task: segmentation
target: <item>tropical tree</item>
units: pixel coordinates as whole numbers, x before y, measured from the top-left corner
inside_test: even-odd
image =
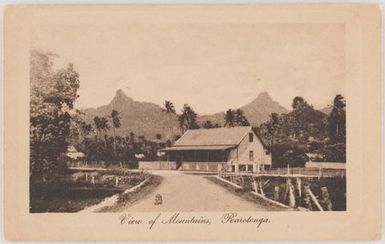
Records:
[[[91,134],[91,133],[93,129],[92,125],[86,122],[82,121],[80,124],[81,134],[82,132],[83,137],[85,137]]]
[[[224,121],[225,119],[225,123],[224,126],[227,127],[234,127],[236,122],[235,111],[231,110],[233,109],[228,109],[225,114]]]
[[[292,106],[293,110],[296,110],[309,106],[309,105],[305,100],[304,98],[297,96],[293,99]]]
[[[240,109],[235,110],[235,111],[231,109],[228,109],[225,114],[225,118],[224,116],[225,122],[225,127],[228,126],[228,127],[241,126],[249,126],[250,124],[244,114],[242,110]]]
[[[181,128],[183,132],[189,129],[195,129],[199,128],[199,126],[196,119],[197,119],[197,115],[195,112],[189,105],[185,104],[178,118],[180,127]]]
[[[115,129],[120,128],[121,126],[121,118],[119,112],[115,110],[112,110],[111,115],[112,123],[114,130],[115,133]]]
[[[102,135],[102,133],[110,129],[108,122],[108,119],[104,117],[95,116],[94,119],[94,121],[95,127],[98,133],[99,139],[101,139]]]
[[[166,119],[168,120],[168,137],[170,137],[174,134],[173,131],[174,128],[173,125],[176,119],[176,111],[174,105],[171,101],[167,100],[164,103],[164,108],[161,110],[167,113]]]
[[[73,105],[78,96],[77,91],[79,87],[79,76],[72,64],[56,71],[53,68],[53,59],[55,55],[51,53],[36,50],[32,50],[30,57],[30,171],[31,187],[36,179],[45,182],[50,179],[55,179],[56,175],[61,173],[65,168],[65,160],[63,156],[67,150],[71,127],[72,113],[74,109]]]
[[[345,101],[341,95],[337,95],[333,104],[333,112],[328,116],[312,107],[306,100],[301,97],[294,97],[292,105],[293,110],[286,114],[272,114],[270,120],[260,125],[257,129],[259,134],[270,148],[273,158],[273,162],[277,165],[283,165],[287,162],[292,161],[304,162],[305,158],[304,153],[311,152],[317,155],[317,160],[326,161],[345,161],[345,107]]]
[[[163,148],[165,147],[165,143],[163,142],[162,141],[162,135],[158,133],[157,135],[156,133],[156,143],[158,148],[157,149]]]
[[[218,128],[220,127],[218,123],[213,124],[212,121],[208,120],[207,120],[203,123],[202,127],[206,129],[214,128]]]
[[[110,116],[112,121],[113,135],[113,156],[115,160],[116,149],[116,145],[115,141],[116,135],[116,129],[120,128],[121,126],[121,118],[119,112],[113,109]]]
[[[175,108],[172,102],[167,100],[164,103],[164,107],[163,112],[164,110],[167,114],[168,113],[176,114]]]
[[[267,131],[268,144],[271,145],[275,144],[276,143],[278,139],[278,135],[280,127],[280,118],[278,114],[277,113],[273,113],[270,115],[270,119],[266,124],[265,122],[266,133]]]
[[[328,118],[329,130],[329,136],[332,141],[333,142],[342,143],[346,143],[346,102],[343,96],[339,94],[334,99],[333,104],[333,108]]]
[[[250,126],[250,124],[244,114],[242,110],[241,109],[237,109],[235,112],[235,121],[237,126]]]

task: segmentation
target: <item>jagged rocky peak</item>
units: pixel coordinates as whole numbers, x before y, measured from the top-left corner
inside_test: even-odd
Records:
[[[116,92],[115,96],[112,101],[112,103],[117,104],[122,103],[133,102],[134,100],[126,95],[122,89],[118,89]]]
[[[273,100],[269,94],[269,93],[265,91],[260,93],[259,94],[257,97],[254,101],[261,100],[265,100],[269,101]]]
[[[266,106],[270,107],[273,106],[272,109],[273,110],[278,109],[277,113],[278,112],[285,112],[285,109],[281,106],[275,101],[273,99],[269,94],[269,93],[265,91],[260,93],[259,94],[253,101],[246,105],[241,108],[245,108],[244,109],[251,106]]]

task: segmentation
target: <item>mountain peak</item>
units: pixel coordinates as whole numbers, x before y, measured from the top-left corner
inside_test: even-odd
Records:
[[[247,105],[259,105],[269,103],[273,103],[275,102],[269,94],[268,92],[264,91],[260,93],[259,93],[257,97]],[[246,104],[245,106],[247,106]]]
[[[116,92],[116,96],[117,96],[120,97],[118,96],[123,97],[127,97],[127,96],[122,89],[118,89]]]
[[[111,104],[118,105],[119,105],[129,102],[133,102],[134,100],[126,95],[122,89],[118,89],[116,92],[116,93],[114,97],[111,102]]]
[[[260,100],[272,100],[272,99],[268,92],[265,91],[260,93],[259,94],[256,99],[257,101],[257,99]]]
[[[252,125],[258,125],[268,120],[271,113],[279,113],[277,114],[285,113],[288,111],[287,110],[277,102],[273,100],[273,98],[265,91],[259,94],[253,101],[248,104],[241,107],[247,118]]]

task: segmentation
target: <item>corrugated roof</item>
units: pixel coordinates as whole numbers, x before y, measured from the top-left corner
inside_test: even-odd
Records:
[[[235,145],[231,145],[229,146],[178,146],[170,147],[160,150],[163,151],[173,151],[196,150],[224,150],[229,149],[235,147]]]
[[[190,130],[186,131],[178,141],[176,141],[174,147],[185,146],[214,146],[225,145],[229,146],[230,145],[238,145],[244,137],[248,134],[251,129],[248,125],[244,127],[217,128],[209,129],[198,129]]]

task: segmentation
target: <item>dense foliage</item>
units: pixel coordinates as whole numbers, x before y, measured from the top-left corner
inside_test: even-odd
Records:
[[[30,172],[31,180],[40,180],[44,182],[63,171],[65,167],[65,159],[63,156],[67,149],[73,110],[73,105],[78,96],[76,91],[79,87],[79,76],[72,64],[67,67],[57,70],[53,70],[53,54],[32,50],[30,58],[30,160]]]
[[[225,121],[224,126],[226,127],[245,126],[250,126],[250,124],[241,109],[234,110],[230,109],[228,109],[225,114],[224,119]]]
[[[195,129],[200,128],[200,127],[197,122],[197,115],[193,109],[192,107],[187,104],[185,104],[182,109],[181,113],[178,117],[179,124],[182,131],[183,132],[189,129]]]
[[[273,162],[276,166],[285,166],[288,164],[295,166],[303,166],[306,161],[310,160],[319,161],[342,162],[346,162],[346,136],[345,101],[342,95],[337,95],[332,105],[332,110],[329,115],[325,114],[320,111],[316,110],[301,97],[294,97],[292,105],[292,111],[286,114],[272,114],[270,120],[260,125],[255,130],[262,138],[272,152]]]
[[[107,166],[112,165],[123,166],[133,168],[137,167],[138,160],[155,160],[159,159],[158,150],[165,147],[166,142],[157,141],[159,142],[147,140],[142,136],[136,137],[132,132],[129,136],[124,137],[118,136],[109,136],[105,135],[101,138],[94,136],[87,137],[75,145],[77,149],[86,154],[85,161],[99,162]]]

